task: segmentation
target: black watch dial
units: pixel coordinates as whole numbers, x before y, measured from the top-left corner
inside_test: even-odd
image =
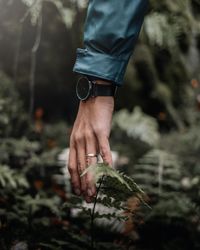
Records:
[[[92,87],[92,83],[85,77],[81,77],[78,81],[76,87],[76,93],[78,98],[83,101],[88,99],[90,95]]]

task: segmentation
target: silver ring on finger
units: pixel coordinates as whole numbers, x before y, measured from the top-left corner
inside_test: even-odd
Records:
[[[94,153],[96,154],[92,153],[88,153],[87,155],[86,153],[86,157],[98,157],[98,154]]]

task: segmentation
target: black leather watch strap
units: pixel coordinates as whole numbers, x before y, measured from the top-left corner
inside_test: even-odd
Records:
[[[92,95],[93,97],[100,96],[115,96],[117,88],[115,85],[111,84],[106,85],[102,84],[99,84],[94,81],[95,82],[91,82],[93,83],[92,91]]]

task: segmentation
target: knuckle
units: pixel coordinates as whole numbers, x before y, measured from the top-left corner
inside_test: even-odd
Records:
[[[86,179],[86,183],[87,187],[91,187],[90,186],[92,182],[92,176],[91,175],[87,175]]]
[[[72,134],[70,137],[70,147],[73,147],[75,143],[74,136]]]
[[[95,134],[99,137],[101,137],[105,139],[109,139],[108,138],[107,134],[104,128],[102,127],[96,127],[94,131],[95,131]]]
[[[105,156],[106,155],[101,155],[103,163],[107,164],[107,160]]]
[[[102,155],[103,162],[107,164],[109,164],[110,161],[108,157],[104,155]]]
[[[103,157],[107,156],[107,155],[109,152],[106,146],[105,145],[101,145],[100,148],[100,152],[102,156]]]
[[[112,157],[111,153],[108,149],[103,147],[103,148],[100,149],[100,153],[102,157],[104,163],[109,164],[107,165],[112,165]]]
[[[87,188],[86,183],[81,183],[81,188],[82,192],[85,192]]]
[[[81,142],[83,138],[82,134],[80,133],[76,133],[74,136],[75,143],[76,142]]]
[[[83,165],[82,161],[78,159],[78,169],[83,170],[84,165]]]
[[[102,128],[100,127],[96,127],[95,129],[95,133],[100,136],[103,136],[104,132]]]
[[[74,174],[75,172],[75,168],[73,166],[70,165],[69,164],[68,169],[70,173],[70,174]]]
[[[84,171],[84,167],[83,164],[79,164],[78,167],[78,174],[81,175],[82,175]],[[84,179],[84,176],[80,177],[83,179]]]
[[[84,135],[86,139],[91,139],[92,137],[92,131],[88,129],[89,130],[85,130]]]

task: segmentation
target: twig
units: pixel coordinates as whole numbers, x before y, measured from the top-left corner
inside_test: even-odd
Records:
[[[33,8],[38,2],[40,0],[35,0],[32,4],[28,9],[24,15],[21,19],[20,22],[23,23],[26,19]]]
[[[36,59],[37,53],[40,43],[41,39],[42,27],[42,10],[38,21],[37,32],[37,34],[35,42],[31,51],[31,64],[30,81],[30,86],[29,84],[30,90],[30,103],[29,110],[30,116],[31,118],[33,113],[34,107],[34,93],[35,79],[36,63]]]
[[[23,23],[20,23],[20,28],[17,39],[16,48],[16,52],[14,60],[14,65],[13,70],[14,82],[16,86],[17,80],[18,67],[19,61],[20,50],[21,44],[21,40],[23,28]]]

